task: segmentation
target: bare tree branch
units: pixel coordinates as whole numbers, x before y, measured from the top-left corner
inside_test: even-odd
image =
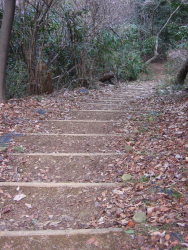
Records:
[[[160,30],[156,36],[155,44],[154,55],[153,57],[146,61],[146,65],[150,64],[150,63],[156,59],[157,59],[158,55],[159,57],[158,49],[159,41],[159,37],[162,32],[166,27],[170,21],[173,15],[180,9],[181,5],[181,3],[170,15],[166,22]]]

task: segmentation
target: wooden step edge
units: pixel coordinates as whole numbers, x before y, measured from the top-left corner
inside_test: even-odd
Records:
[[[113,98],[99,99],[98,101],[108,102],[110,101],[114,102],[112,101],[117,101],[128,102],[134,100],[136,100],[135,96],[132,96],[128,95],[123,97],[117,98]]]
[[[9,153],[9,155],[18,156],[57,156],[55,157],[62,156],[67,156],[71,157],[78,156],[84,157],[82,156],[119,156],[127,154],[125,153],[42,153],[36,152],[38,153]]]
[[[125,98],[129,97],[126,95],[126,96],[112,97],[114,96],[108,97],[103,98],[105,99],[98,99],[101,100],[108,100],[106,101],[111,100],[123,100],[124,102]]]
[[[25,133],[21,135],[26,136],[65,136],[80,137],[106,137],[113,136],[111,137],[115,136],[113,137],[118,136],[124,136],[128,135],[124,133],[120,133],[112,134],[114,133],[102,134],[73,134],[57,133],[43,133],[37,132],[39,133]]]
[[[138,99],[134,98],[133,98],[128,100],[124,99],[112,99],[98,100],[98,102],[119,102],[129,104],[131,100],[132,103],[132,101],[136,101]],[[87,103],[86,101],[85,103]]]
[[[80,104],[95,105],[102,105],[100,106],[108,105],[115,106],[119,106],[122,107],[120,106],[126,107],[126,104],[112,103],[105,103],[95,102],[91,103],[87,102],[83,103],[83,102],[78,103]],[[131,105],[127,105],[127,108],[131,107]]]
[[[54,182],[0,182],[0,187],[24,187],[41,188],[53,188],[63,187],[76,188],[93,187],[113,187],[118,186],[121,184],[119,183],[107,183],[103,182],[99,183],[85,183],[65,182],[67,183],[59,182],[60,183]]]
[[[92,100],[95,101],[98,103],[103,102],[113,102],[115,101],[120,102],[127,102],[128,103],[126,99],[128,98],[124,99],[123,98],[119,99],[110,98],[108,99],[102,99]],[[83,104],[88,102],[86,101],[84,102],[80,102],[78,103],[83,103]]]
[[[120,110],[122,109],[118,110],[111,110],[113,109],[109,110],[110,109],[106,110],[102,109],[104,110],[71,110],[71,112],[102,112],[117,113],[134,113],[137,111],[125,110]]]
[[[75,235],[100,234],[106,234],[112,232],[123,232],[124,229],[122,228],[104,228],[100,229],[76,229],[58,230],[42,230],[24,231],[0,231],[0,237],[18,237],[42,236],[52,236],[65,235],[69,236],[70,235]]]
[[[117,119],[116,121],[114,120],[103,120],[105,121],[101,120],[70,120],[72,119],[68,120],[64,120],[52,119],[50,120],[42,120],[39,122],[49,122],[47,121],[52,122],[57,122],[55,121],[62,122],[73,122],[77,123],[75,122],[82,123],[111,123],[115,122],[113,123],[118,123]]]
[[[97,103],[100,104],[104,103],[105,104],[109,104],[109,101],[112,106],[114,102],[117,102],[119,106],[120,105],[126,105],[130,104],[129,100],[124,100],[126,99],[122,100],[124,99],[107,99],[103,100],[97,100]],[[87,104],[87,102],[81,102],[78,104]],[[130,101],[136,100],[137,99],[132,99],[134,98],[130,99]]]

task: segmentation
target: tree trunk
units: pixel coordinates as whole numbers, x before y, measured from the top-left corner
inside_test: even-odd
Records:
[[[157,59],[159,55],[158,51],[159,41],[159,37],[162,32],[166,27],[170,21],[173,15],[179,10],[181,5],[179,5],[170,15],[166,22],[160,30],[156,36],[155,46],[154,55],[154,56],[147,61],[146,60],[146,65],[148,65],[152,62]]]
[[[16,0],[6,0],[5,3],[5,5],[3,17],[2,24],[0,32],[0,102],[5,102],[6,98],[5,94],[6,78],[6,70],[8,55],[11,32],[12,27],[14,18],[15,6]]]
[[[188,57],[185,62],[184,62],[182,66],[179,70],[176,77],[175,82],[175,84],[179,85],[183,85],[186,77],[188,73]]]

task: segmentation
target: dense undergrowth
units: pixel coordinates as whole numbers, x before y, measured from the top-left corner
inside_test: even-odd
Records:
[[[92,88],[95,87],[95,81],[102,75],[110,71],[114,72],[116,80],[132,81],[137,79],[141,72],[146,72],[145,61],[152,56],[154,51],[156,38],[170,16],[177,6],[181,5],[180,11],[173,15],[170,21],[163,31],[160,33],[158,50],[160,54],[160,58],[164,60],[167,56],[168,50],[181,49],[187,50],[188,27],[187,26],[187,4],[179,1],[135,1],[134,4],[128,1],[126,3],[118,2],[116,7],[120,14],[116,17],[117,13],[116,9],[112,8],[111,3],[106,0],[101,2],[93,1],[63,1],[54,0],[52,5],[49,5],[44,1],[30,3],[26,1],[18,6],[17,5],[12,33],[7,73],[7,85],[6,89],[7,98],[23,97],[28,95],[39,94],[52,91],[52,83],[54,89],[82,87]],[[171,71],[176,72],[181,65],[182,59],[180,54],[179,59],[174,60]],[[50,89],[45,90],[45,85],[50,84]],[[2,18],[2,11],[0,8],[0,21]]]

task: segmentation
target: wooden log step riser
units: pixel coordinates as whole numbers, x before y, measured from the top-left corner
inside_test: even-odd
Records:
[[[125,233],[122,228],[106,228],[102,229],[79,229],[71,230],[73,229],[65,230],[41,230],[31,231],[29,230],[25,231],[21,230],[20,232],[12,231],[6,231],[0,232],[0,237],[0,249],[5,250],[10,250],[8,249],[17,250],[25,249],[34,250],[50,250],[54,249],[61,250],[86,250],[93,249],[91,250],[106,249],[122,249],[122,242],[126,242],[128,246],[132,244],[132,239],[130,235]]]
[[[119,232],[123,232],[123,228],[103,228],[99,229],[80,229],[74,230],[70,229],[64,230],[44,230],[26,231],[0,231],[0,237],[21,237],[44,236],[68,236],[66,237],[73,235],[88,235],[95,234],[93,235],[100,234],[106,234],[112,232],[118,233]]]

